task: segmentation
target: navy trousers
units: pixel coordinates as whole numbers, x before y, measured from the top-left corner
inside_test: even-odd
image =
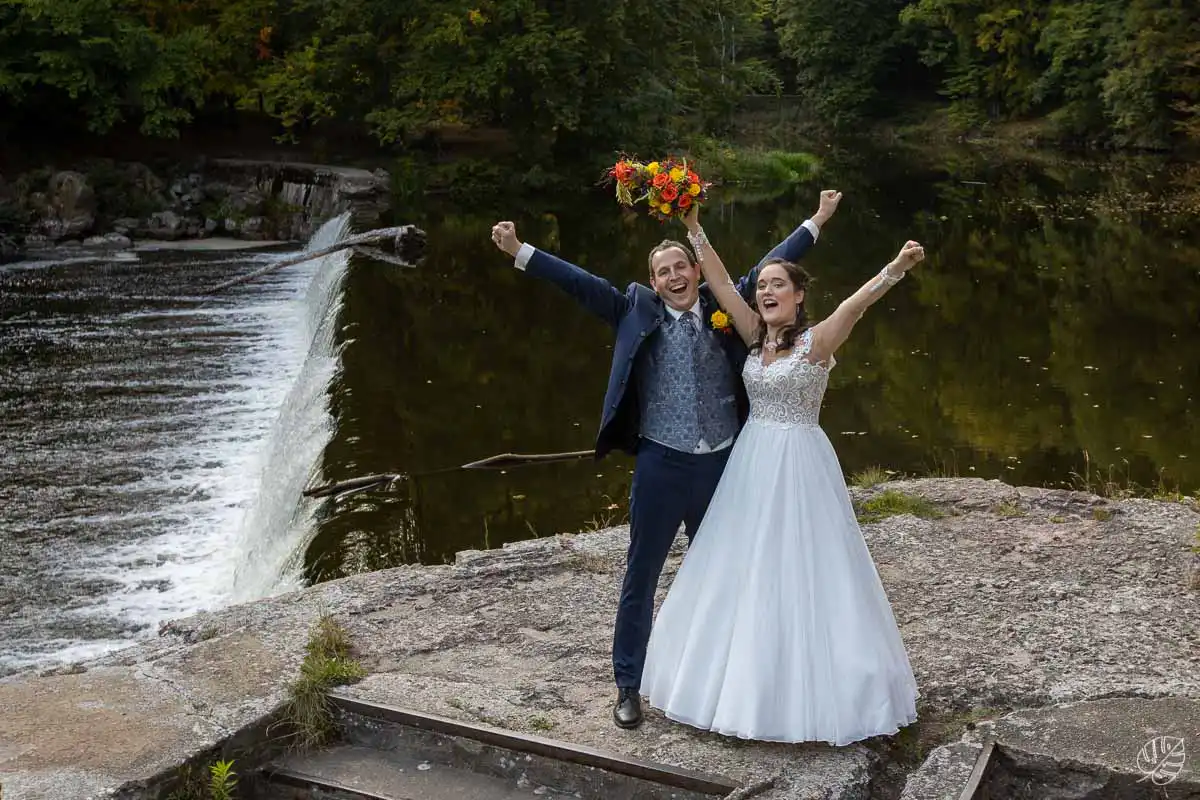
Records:
[[[652,623],[655,591],[662,569],[679,526],[683,524],[690,543],[703,518],[732,449],[703,454],[683,453],[643,439],[639,444],[630,499],[630,544],[616,621],[613,646],[613,665],[617,687],[639,689]]]

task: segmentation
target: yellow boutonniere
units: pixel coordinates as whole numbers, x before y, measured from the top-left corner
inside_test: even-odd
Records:
[[[730,317],[722,311],[718,310],[711,315],[710,321],[714,330],[719,330],[728,333],[731,331],[730,324]]]

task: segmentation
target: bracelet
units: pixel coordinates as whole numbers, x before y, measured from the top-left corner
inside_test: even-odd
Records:
[[[901,280],[906,273],[902,272],[899,276],[894,275],[889,271],[886,265],[879,274],[878,279],[870,288],[870,292],[878,292],[884,288],[893,286]]]
[[[689,231],[687,235],[688,239],[692,246],[698,263],[703,260],[702,249],[705,244],[710,244],[702,227],[694,233]]]

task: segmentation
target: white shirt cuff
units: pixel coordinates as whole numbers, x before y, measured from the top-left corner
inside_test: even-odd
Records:
[[[820,232],[819,226],[811,219],[807,219],[802,224],[803,227],[807,228],[812,235],[815,243],[815,241],[819,238]]]
[[[523,243],[515,257],[514,267],[523,271],[525,270],[528,262],[536,250],[533,246],[527,243]]]

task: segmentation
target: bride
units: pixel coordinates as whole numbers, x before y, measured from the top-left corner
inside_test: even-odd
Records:
[[[788,742],[823,741],[840,746],[875,735],[892,734],[916,719],[917,686],[891,608],[858,525],[835,452],[817,420],[836,352],[863,313],[925,256],[922,246],[910,240],[887,266],[822,321],[810,326],[803,306],[809,277],[802,267],[780,260],[766,262],[758,275],[755,310],[744,301],[703,232],[695,205],[685,221],[705,279],[751,352],[742,374],[752,408],[708,509],[655,622],[641,685],[650,702],[673,720],[740,738]]]

